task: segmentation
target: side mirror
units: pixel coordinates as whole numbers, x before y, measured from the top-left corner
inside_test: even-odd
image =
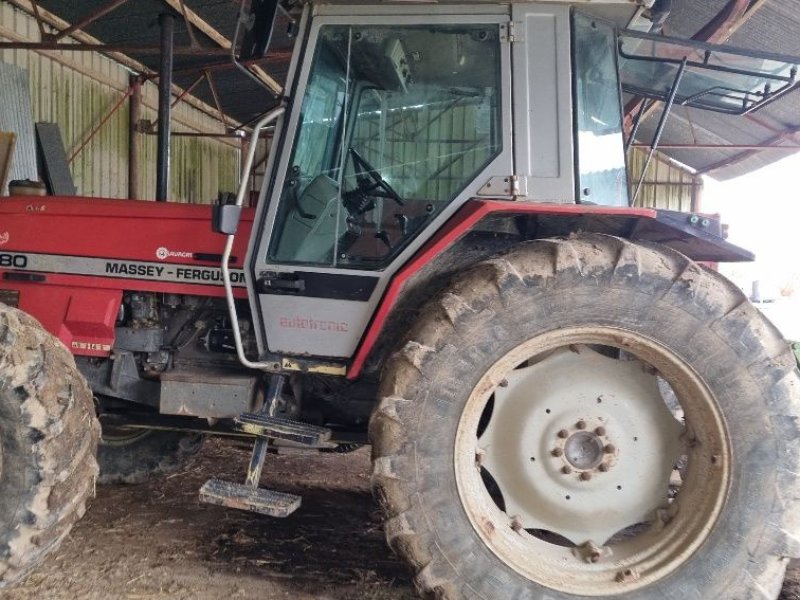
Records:
[[[242,211],[242,207],[234,204],[216,204],[213,206],[212,219],[212,231],[226,235],[236,235]]]

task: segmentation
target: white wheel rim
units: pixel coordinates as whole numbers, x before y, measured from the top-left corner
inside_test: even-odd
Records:
[[[707,538],[722,509],[729,485],[730,451],[723,420],[712,394],[692,369],[663,346],[632,332],[611,328],[568,328],[542,335],[515,348],[487,371],[467,401],[456,436],[455,469],[460,499],[477,533],[496,556],[528,579],[555,590],[588,596],[614,596],[652,584],[680,567]],[[674,387],[684,413],[669,409],[660,393],[655,370]],[[611,359],[589,348],[589,344],[623,349],[632,360]],[[682,455],[689,458],[684,482],[675,498],[675,465]],[[480,470],[488,470],[502,495],[505,511],[492,498]],[[495,404],[485,430],[478,435],[479,422],[490,399]],[[685,413],[686,427],[677,419]]]

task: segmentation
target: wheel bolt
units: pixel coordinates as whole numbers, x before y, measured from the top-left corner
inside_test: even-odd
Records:
[[[583,481],[587,481],[591,480],[592,475],[588,472],[582,472],[580,475],[580,480]]]
[[[558,437],[564,439],[568,437],[570,435],[569,434],[568,430],[564,429],[561,429],[557,434]]]
[[[609,470],[609,466],[605,463],[602,463],[597,467],[600,472],[606,472]]]
[[[591,553],[589,558],[591,563],[598,563],[601,557],[599,552],[594,552],[592,553]]]
[[[561,470],[563,474],[567,475],[571,473],[572,472],[572,468],[568,466],[564,465]]]
[[[577,429],[582,430],[586,428],[586,422],[582,420],[580,421],[578,421],[575,426],[576,426]]]
[[[595,430],[595,434],[599,436],[605,436],[606,434],[606,430],[605,428],[601,426],[602,427],[597,427]]]
[[[612,454],[616,452],[616,447],[612,444],[607,444],[604,448],[605,453],[610,454]]]
[[[509,383],[508,384],[508,380],[504,379],[498,383],[499,387],[508,387]]]
[[[563,455],[563,450],[560,448],[555,448],[551,451],[551,455],[555,457],[559,457]]]

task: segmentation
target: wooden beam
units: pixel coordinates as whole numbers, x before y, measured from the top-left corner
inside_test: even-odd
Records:
[[[188,7],[182,7],[181,0],[163,0],[164,3],[177,12],[184,15],[186,20],[221,47],[228,50],[232,48],[232,42],[214,28]],[[255,75],[277,95],[281,94],[283,90],[282,86],[259,67],[253,65],[252,69]]]

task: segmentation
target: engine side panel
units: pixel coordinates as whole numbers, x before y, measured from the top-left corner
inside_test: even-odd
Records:
[[[114,344],[114,326],[120,307],[123,291],[149,292],[222,298],[224,294],[219,263],[225,239],[210,230],[210,210],[208,206],[67,197],[42,198],[12,197],[0,201],[0,292],[15,300],[19,307],[35,317],[78,356],[108,356]],[[232,265],[236,297],[246,298],[244,275],[241,269],[252,224],[253,210],[244,210]]]

